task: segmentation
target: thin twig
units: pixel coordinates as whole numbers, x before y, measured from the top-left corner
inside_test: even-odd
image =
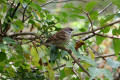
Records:
[[[14,2],[16,1],[12,0],[14,1],[8,1],[10,4],[10,10],[11,8],[10,13],[10,17],[12,14],[12,8],[17,6],[14,6]]]
[[[10,19],[8,19],[8,23],[6,23],[6,25],[3,31],[4,34],[6,34],[10,28],[10,21],[11,23]],[[20,1],[15,8],[12,14],[10,15],[9,15],[12,20],[16,12],[20,5]]]
[[[71,57],[78,66],[90,77],[90,75],[86,69],[82,66],[76,58],[72,53],[72,51],[67,49],[63,47],[57,47],[60,49],[67,51]]]
[[[112,2],[110,3],[106,6],[100,11],[99,10],[99,14],[103,13],[107,8],[108,10],[108,6],[109,8],[112,4]]]
[[[93,22],[89,14],[89,13],[84,11],[84,12],[88,18],[89,21],[91,25],[90,29],[91,27],[94,35],[93,23]]]
[[[19,37],[15,38],[12,39],[19,40],[35,40],[40,38],[32,37],[25,38]]]
[[[25,13],[28,6],[31,2],[31,0],[26,6],[24,9],[23,14],[22,22],[26,21],[25,20]]]
[[[80,79],[79,75],[74,68],[74,66],[72,69],[75,74],[78,78],[80,80]]]
[[[25,35],[30,35],[37,36],[37,34],[36,33],[26,32],[24,33],[18,33],[10,35],[8,36],[11,37],[15,37]]]
[[[83,41],[85,41],[95,36],[95,34],[91,33],[93,34],[90,34],[86,36],[81,39]]]
[[[41,5],[40,7],[43,7],[49,4],[54,3],[60,3],[73,1],[78,1],[87,2],[83,0],[66,0],[58,1],[53,0],[46,2],[46,3]]]
[[[110,36],[102,34],[95,33],[95,35],[102,36],[100,37],[105,37],[115,39],[120,39],[120,37],[112,36]]]
[[[51,3],[53,3],[54,0],[53,0],[46,2],[46,3],[41,5],[40,7],[46,6],[47,5]]]
[[[76,36],[83,35],[91,33],[93,33],[93,31],[95,31],[94,32],[105,28],[113,25],[120,22],[120,18],[119,20],[115,21],[103,26],[96,29],[95,29],[92,31],[83,32],[81,33],[74,34],[71,36]]]
[[[20,5],[20,2],[19,2],[11,15],[11,18],[13,18],[17,10]]]
[[[100,11],[97,13],[100,14],[106,10],[106,9],[112,5],[112,2],[110,3],[106,6]],[[89,15],[88,16],[89,20],[92,24],[94,21],[91,21]],[[90,27],[91,28],[89,25],[88,31],[90,31]],[[92,29],[93,31],[93,26]]]
[[[31,17],[33,15],[30,15],[26,17],[27,18],[23,20],[25,21]]]
[[[103,29],[112,25],[120,22],[120,20],[116,20],[118,21],[115,21],[106,25],[102,27],[100,27],[96,29],[95,29],[92,31],[85,32],[74,34],[73,35],[73,36],[77,36],[86,34],[93,33],[93,31],[95,31]],[[13,37],[24,35],[32,35],[36,36],[36,34],[34,33],[19,33],[10,35],[8,36]],[[81,39],[84,41],[94,36],[95,36],[95,34],[91,34],[86,37]],[[96,34],[97,34],[97,33],[96,32]]]
[[[84,41],[95,36],[95,34],[92,34],[88,35],[85,37],[81,39]],[[112,5],[112,3],[109,3],[104,9],[99,12],[99,14],[100,14],[106,10],[106,9]],[[72,36],[82,35],[87,34],[89,34],[89,32],[92,33],[92,31],[88,31],[88,32],[79,33]],[[112,22],[114,23],[110,25],[112,25],[117,23],[120,22],[119,20],[115,22]],[[107,28],[107,25],[106,26]],[[109,26],[109,25],[108,24],[108,26]],[[104,27],[104,26],[103,25],[103,27]]]
[[[115,54],[110,54],[106,55],[101,55],[94,57],[97,58],[103,58],[107,57],[116,56]],[[120,55],[120,54],[119,53],[119,55]]]

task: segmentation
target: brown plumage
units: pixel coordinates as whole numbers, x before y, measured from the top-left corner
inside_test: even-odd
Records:
[[[67,28],[64,28],[59,31],[50,37],[48,39],[46,42],[48,44],[50,44],[58,46],[63,46],[68,43],[71,37],[71,36],[73,29],[69,27],[65,27]]]

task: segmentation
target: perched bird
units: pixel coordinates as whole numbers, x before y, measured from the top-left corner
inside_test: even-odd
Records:
[[[53,35],[47,39],[45,43],[49,45],[54,45],[60,47],[61,47],[68,44],[70,40],[72,33],[73,29],[69,27],[65,27],[67,28],[64,28],[57,32]]]

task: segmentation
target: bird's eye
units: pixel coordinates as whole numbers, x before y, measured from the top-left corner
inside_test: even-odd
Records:
[[[73,31],[72,27],[71,29],[70,27],[70,31]]]

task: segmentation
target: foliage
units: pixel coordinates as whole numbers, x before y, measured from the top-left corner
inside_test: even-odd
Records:
[[[49,79],[50,80],[62,80],[66,79],[71,80],[90,80],[94,79],[101,80],[114,80],[114,79],[118,80],[119,76],[114,75],[120,75],[120,68],[119,70],[120,64],[119,60],[120,50],[120,24],[117,24],[120,22],[119,18],[120,14],[119,15],[120,1],[118,0],[109,0],[111,1],[106,0],[100,1],[102,0],[87,0],[89,1],[83,0],[44,0],[0,0],[0,76],[1,80],[45,80]],[[69,44],[64,47],[70,49],[72,53],[64,49],[60,49],[54,45],[46,46],[42,44],[47,40],[47,38],[54,34],[61,29],[68,26],[74,29],[73,35]],[[38,45],[42,45],[40,46],[38,48]]]

